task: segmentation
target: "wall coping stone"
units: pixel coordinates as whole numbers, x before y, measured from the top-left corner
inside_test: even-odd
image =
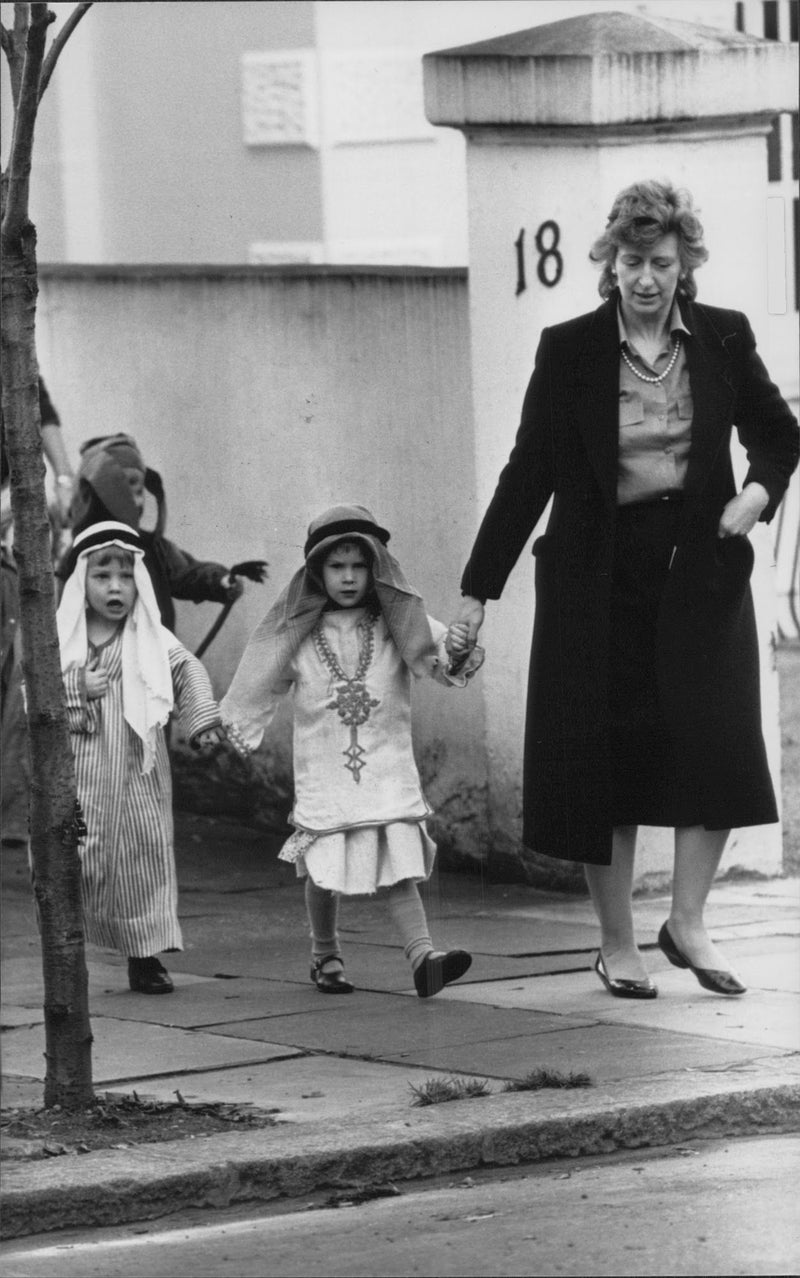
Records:
[[[608,12],[571,18],[465,46],[428,53],[423,58],[426,114],[431,123],[459,128],[508,125],[601,125],[772,114],[797,108],[797,46],[677,20]]]
[[[442,279],[467,280],[467,267],[402,266],[398,265],[309,264],[305,263],[275,264],[213,263],[209,264],[141,263],[100,264],[92,263],[45,263],[38,263],[38,272],[40,280],[63,280],[84,278],[88,280],[209,279],[217,280],[283,278],[333,278]]]

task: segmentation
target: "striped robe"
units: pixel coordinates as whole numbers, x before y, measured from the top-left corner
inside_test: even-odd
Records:
[[[160,729],[154,768],[142,776],[142,744],[122,715],[122,628],[112,640],[96,649],[90,646],[90,655],[109,676],[109,688],[102,698],[86,701],[83,670],[75,669],[64,673],[68,717],[75,760],[78,796],[89,832],[82,848],[82,898],[86,939],[98,945],[115,948],[129,957],[145,957],[182,948],[182,937],[177,915],[177,884],[174,854],[171,774],[164,731]],[[176,639],[169,653],[175,701],[188,740],[220,722],[206,670]]]

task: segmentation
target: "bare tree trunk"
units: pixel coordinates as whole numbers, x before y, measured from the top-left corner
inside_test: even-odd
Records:
[[[45,3],[15,4],[14,32],[3,30],[3,49],[8,58],[15,106],[13,139],[7,172],[3,177],[2,248],[2,401],[15,529],[14,549],[20,590],[22,648],[32,766],[31,843],[35,895],[42,939],[46,1049],[45,1107],[81,1108],[92,1100],[91,1037],[80,888],[76,786],[57,638],[50,534],[41,443],[35,327],[37,293],[36,232],[28,216],[28,195],[34,129],[41,92],[47,27],[53,19]],[[52,74],[55,43],[46,64]]]

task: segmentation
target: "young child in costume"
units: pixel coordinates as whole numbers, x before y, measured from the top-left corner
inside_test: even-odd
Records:
[[[98,945],[116,948],[127,956],[130,989],[147,994],[171,993],[174,985],[156,954],[183,948],[177,913],[177,886],[173,841],[172,790],[164,727],[174,707],[179,711],[187,739],[194,745],[210,745],[224,738],[206,670],[162,624],[138,533],[125,524],[109,520],[87,528],[75,538],[75,567],[66,582],[56,617],[79,799],[88,831],[82,854],[82,894],[86,939]]]
[[[311,978],[322,993],[352,993],[354,986],[346,979],[337,926],[339,896],[386,892],[390,914],[403,941],[418,996],[426,999],[467,972],[472,957],[463,950],[435,951],[417,884],[431,875],[436,849],[424,823],[430,814],[411,749],[411,676],[429,676],[446,685],[464,686],[484,660],[480,648],[469,651],[465,630],[449,634],[444,626],[426,615],[423,603],[386,547],[390,535],[362,505],[339,505],[326,511],[310,524],[304,563],[251,638],[220,709],[232,745],[244,752],[257,747],[283,693],[292,692],[294,717],[294,832],[279,854],[306,879],[305,896],[312,940]]]

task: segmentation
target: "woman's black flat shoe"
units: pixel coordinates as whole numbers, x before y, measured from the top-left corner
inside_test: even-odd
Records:
[[[691,970],[702,987],[712,992],[728,995],[740,995],[746,992],[746,987],[730,972],[696,967],[678,948],[671,935],[666,922],[661,927],[658,937],[658,945],[671,964],[677,967]]]
[[[461,950],[454,950],[440,954],[427,954],[414,971],[414,985],[419,998],[427,998],[436,994],[446,985],[459,979],[470,967],[473,958],[468,952]]]
[[[310,970],[310,976],[319,992],[326,994],[351,994],[355,987],[345,976],[343,966],[328,972],[322,970],[325,965],[333,961],[341,962],[339,955],[328,955],[312,963]]]
[[[657,997],[658,991],[656,986],[648,979],[643,980],[615,979],[610,977],[604,963],[601,952],[598,952],[594,969],[610,994],[619,998],[644,999],[652,999]]]

